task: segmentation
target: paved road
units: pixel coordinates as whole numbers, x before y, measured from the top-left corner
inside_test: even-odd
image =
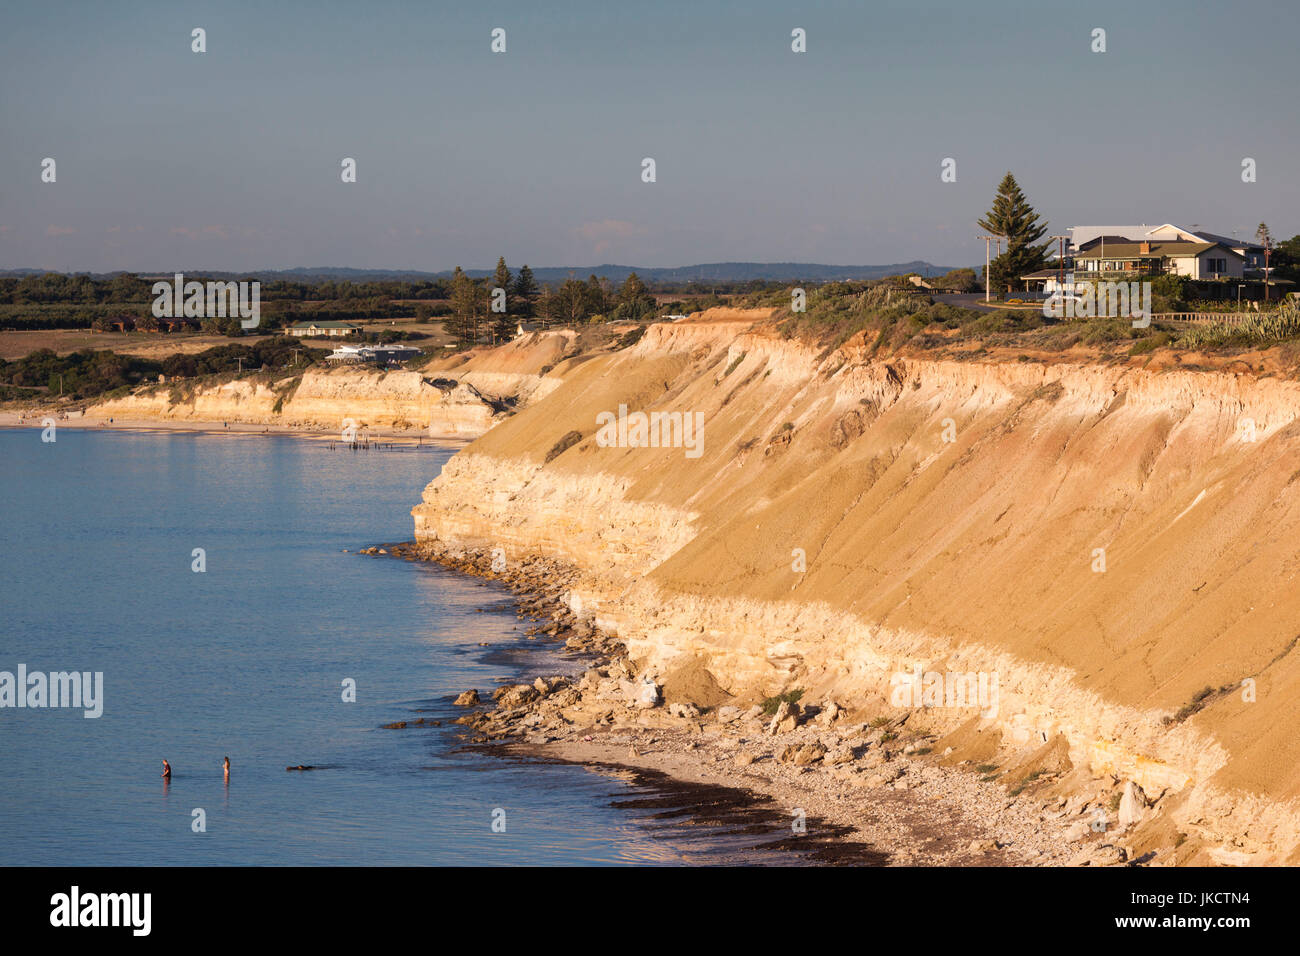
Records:
[[[953,294],[935,294],[931,297],[937,302],[942,302],[954,306],[967,308],[982,311],[1005,311],[984,305],[984,293]]]

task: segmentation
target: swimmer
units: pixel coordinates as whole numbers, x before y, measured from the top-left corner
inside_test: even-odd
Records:
[[[167,760],[163,758],[163,771],[161,775],[164,778],[169,779],[172,774],[171,768]]]
[[[226,756],[223,761],[223,767],[224,777],[228,780],[230,773],[230,763],[229,758],[230,757]]]

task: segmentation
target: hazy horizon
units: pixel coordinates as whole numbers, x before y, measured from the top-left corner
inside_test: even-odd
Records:
[[[935,269],[983,268],[983,263],[948,265],[917,260],[894,263],[828,263],[792,260],[761,262],[733,260],[720,260],[711,262],[685,263],[673,266],[645,266],[635,263],[616,263],[610,262],[556,265],[506,261],[512,272],[525,264],[536,274],[547,272],[571,271],[576,274],[602,270],[643,269],[648,272],[685,271],[707,266],[729,265],[785,266],[790,265],[849,270],[912,266],[923,263]],[[454,267],[443,269],[405,269],[382,267],[360,267],[345,265],[299,266],[267,267],[239,270],[214,269],[199,267],[167,269],[113,270],[104,271],[80,269],[46,270],[31,266],[7,266],[0,269],[0,274],[21,272],[75,274],[108,274],[114,272],[126,272],[140,276],[165,275],[177,273],[198,275],[236,273],[299,273],[311,275],[335,272],[344,272],[452,275]],[[494,260],[491,264],[460,266],[468,274],[492,274],[497,266]],[[692,277],[682,276],[684,282]]]
[[[1259,3],[1242,13],[1201,3],[1098,4],[1056,12],[1028,2],[829,4],[797,9],[770,2],[612,9],[584,0],[556,13],[511,1],[488,12],[397,4],[168,4],[28,6],[11,12],[0,43],[1,123],[0,269],[108,272],[229,271],[340,268],[427,271],[491,267],[498,257],[547,269],[592,262],[663,268],[714,262],[898,263],[975,264],[984,260],[976,224],[1008,169],[1055,233],[1086,223],[1169,222],[1248,237],[1265,220],[1279,239],[1300,232],[1300,189],[1289,167],[1300,141],[1283,81],[1300,12],[1282,3]],[[190,52],[192,28],[206,29],[207,53]],[[807,30],[807,53],[791,52],[791,29]],[[357,159],[357,182],[339,181],[344,157]],[[957,182],[940,182],[941,161],[956,159]],[[641,182],[642,158],[655,158],[657,182]],[[489,50],[494,27],[506,29],[506,53]],[[40,181],[45,156],[57,160],[57,182]],[[1244,157],[1257,161],[1257,182],[1240,181]],[[1105,28],[1107,52],[1091,53],[1091,33]]]

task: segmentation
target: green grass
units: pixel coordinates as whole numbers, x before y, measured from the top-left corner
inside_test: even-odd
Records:
[[[1045,771],[1040,769],[1032,773],[1021,779],[1009,793],[1010,796],[1014,797],[1018,795],[1045,773]]]
[[[763,713],[769,716],[775,715],[776,711],[781,703],[796,703],[803,695],[804,691],[801,689],[794,689],[784,693],[771,697],[765,699],[762,704]]]
[[[1152,352],[1159,348],[1171,345],[1175,339],[1173,333],[1166,331],[1162,331],[1138,340],[1129,350],[1129,356],[1136,356]]]
[[[1187,330],[1177,341],[1179,348],[1208,349],[1224,347],[1240,347],[1245,348],[1293,339],[1300,337],[1300,304],[1295,300],[1289,300],[1274,311],[1259,313],[1236,325],[1217,323],[1199,325]]]

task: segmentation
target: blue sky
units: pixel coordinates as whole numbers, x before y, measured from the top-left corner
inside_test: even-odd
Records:
[[[658,266],[725,260],[967,264],[983,261],[975,224],[1008,169],[1055,231],[1086,223],[1166,222],[1250,235],[1262,220],[1281,238],[1300,232],[1294,56],[1300,4],[967,2],[647,3],[149,2],[103,1],[12,6],[0,31],[0,266],[102,271],[242,270],[318,266],[436,270],[491,267],[498,255],[537,266],[617,263]],[[357,183],[339,181],[344,156],[358,160]],[[192,28],[207,29],[207,53],[190,52]],[[506,29],[507,53],[489,51],[492,28]],[[42,158],[57,160],[57,183],[40,182]],[[657,183],[641,182],[642,157],[656,159]],[[790,52],[794,27],[807,30],[807,53]],[[957,182],[939,181],[944,157],[957,160]],[[1241,182],[1242,158],[1257,160],[1257,182]],[[1089,50],[1095,27],[1106,29],[1107,52]]]

